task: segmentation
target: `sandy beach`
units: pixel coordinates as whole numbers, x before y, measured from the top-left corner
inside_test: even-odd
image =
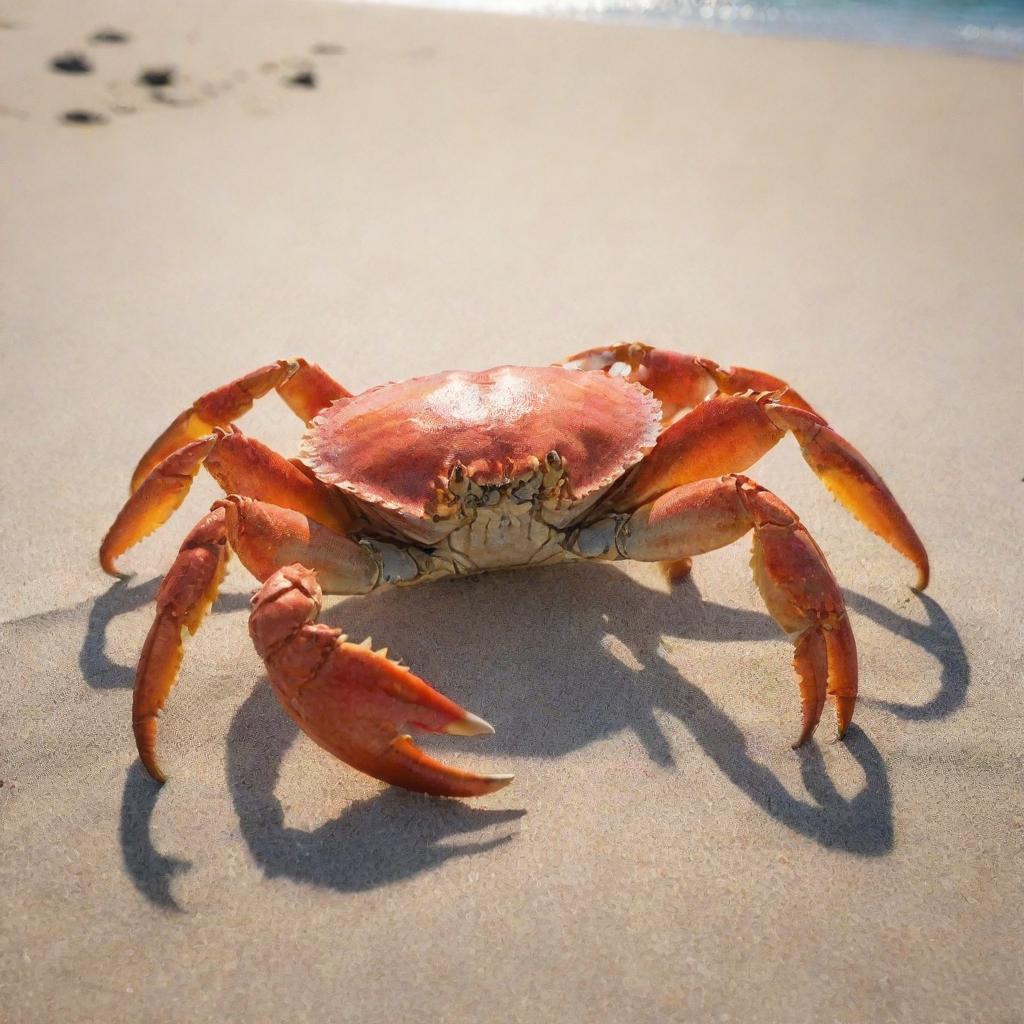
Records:
[[[4,2],[0,12],[0,425],[9,454],[0,464],[3,591],[0,595],[0,1018],[7,1024],[107,1021],[807,1021],[1013,1024],[1024,1006],[1020,513],[1022,367],[1019,309],[1024,167],[1019,64],[938,53],[504,17],[295,2]],[[751,582],[747,541],[699,559],[689,580],[670,591],[653,565],[589,565],[512,573],[328,602],[323,621],[387,645],[427,680],[496,726],[492,737],[424,742],[447,761],[516,773],[514,785],[482,801],[437,801],[388,788],[337,763],[296,732],[277,706],[245,631],[253,580],[236,562],[217,608],[193,642],[161,726],[161,752],[172,778],[159,789],[138,765],[130,729],[131,681],[159,580],[185,532],[219,492],[203,477],[172,522],[123,558],[134,577],[112,586],[95,559],[139,455],[172,417],[203,391],[284,355],[320,361],[352,391],[445,368],[552,363],[584,347],[634,338],[772,372],[793,382],[882,472],[930,548],[933,586],[917,596],[909,566],[834,504],[786,440],[750,473],[799,510],[844,586],[860,651],[862,701],[845,744],[826,720],[808,748],[791,751],[799,714],[788,646]],[[271,396],[245,419],[243,429],[291,455],[303,427]],[[55,69],[70,54],[87,69]]]

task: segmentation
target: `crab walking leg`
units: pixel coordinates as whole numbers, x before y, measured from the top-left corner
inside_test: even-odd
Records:
[[[688,556],[684,557],[660,562],[659,566],[664,577],[669,584],[677,584],[690,575],[692,568],[692,558]]]
[[[576,354],[561,364],[567,368],[592,371],[601,370],[613,376],[621,376],[643,385],[662,402],[663,422],[670,422],[681,410],[696,407],[713,389],[713,383],[698,357],[663,349],[657,349],[639,342],[628,342],[609,346],[593,348]]]
[[[828,693],[834,700],[840,738],[844,735],[854,713],[857,690],[857,653],[841,592],[823,555],[795,514],[780,499],[746,478],[733,475],[681,485],[625,517],[600,522],[579,532],[579,552],[598,557],[619,557],[649,561],[673,560],[721,548],[753,529],[753,575],[769,611],[795,644],[794,667],[798,676],[802,706],[802,728],[794,747],[806,741],[817,727]]]
[[[132,719],[136,744],[142,764],[153,778],[161,782],[166,779],[156,760],[157,718],[176,680],[183,655],[183,635],[186,630],[193,636],[216,597],[230,557],[223,509],[214,509],[203,517],[185,539],[173,564],[162,582],[156,598],[156,615],[142,650],[135,677]]]
[[[859,451],[819,417],[800,409],[772,403],[765,410],[777,427],[788,430],[798,442],[804,459],[836,499],[866,527],[887,542],[916,566],[918,573],[915,589],[922,591],[928,586],[930,570],[927,552],[909,520],[880,476]]]
[[[194,635],[214,600],[227,567],[230,552],[233,548],[246,568],[262,581],[274,573],[283,562],[297,558],[317,568],[334,593],[366,593],[378,583],[379,571],[371,554],[355,541],[331,531],[298,512],[233,495],[215,504],[188,535],[158,591],[156,616],[146,640],[136,672],[133,705],[133,727],[140,757],[148,772],[160,782],[165,778],[156,760],[157,718],[175,683],[183,656],[183,638],[185,630]]]
[[[724,473],[748,469],[788,432],[798,441],[805,461],[851,514],[914,564],[919,572],[915,588],[923,590],[928,584],[929,564],[925,548],[892,493],[864,456],[816,414],[777,402],[771,394],[718,395],[703,402],[663,432],[654,449],[637,468],[614,499],[614,508],[626,512],[654,499],[677,486]]]
[[[741,367],[724,368],[712,360],[700,356],[696,361],[710,376],[721,393],[730,395],[741,394],[750,391],[757,393],[772,392],[779,403],[817,415],[821,415],[788,382],[762,371]]]
[[[249,629],[256,648],[265,662],[273,689],[285,710],[316,743],[351,766],[382,781],[417,791],[449,797],[479,796],[496,791],[511,782],[511,775],[481,775],[449,767],[423,753],[402,730],[409,728],[460,735],[489,734],[494,729],[430,687],[422,679],[369,646],[350,643],[343,634],[315,621],[320,609],[321,589],[314,574],[299,563],[277,571],[254,597]]]
[[[217,441],[217,435],[209,435],[186,444],[159,463],[128,499],[104,537],[100,547],[99,558],[103,570],[113,576],[121,575],[116,566],[117,558],[166,522],[187,496],[195,476]]]
[[[817,411],[785,381],[766,372],[740,367],[723,368],[711,359],[657,348],[637,342],[595,348],[579,353],[562,365],[572,368],[599,370],[624,376],[643,385],[662,401],[666,420],[671,420],[682,408],[693,408],[715,388],[723,394],[741,394],[745,392],[776,392],[782,403],[813,413]]]
[[[348,514],[333,492],[268,447],[232,428],[225,431],[218,428],[215,433],[186,444],[159,463],[128,499],[101,544],[100,561],[105,571],[112,575],[118,575],[115,563],[118,557],[164,523],[184,500],[199,469],[203,464],[226,492],[260,496],[268,501],[303,512],[331,529],[344,532],[351,524]]]
[[[267,365],[203,395],[177,417],[149,448],[137,465],[131,480],[131,492],[137,490],[160,462],[188,442],[210,434],[215,427],[227,427],[251,408],[254,402],[275,388],[292,410],[306,422],[338,398],[350,397],[350,393],[318,366],[298,357]]]
[[[213,506],[225,512],[230,545],[248,571],[261,581],[265,581],[281,567],[297,562],[314,567],[324,590],[333,594],[366,594],[381,582],[381,571],[368,548],[346,536],[325,527],[298,511],[232,493]]]
[[[243,434],[233,427],[219,442],[206,458],[205,467],[227,494],[239,494],[256,497],[265,502],[301,512],[331,530],[345,532],[353,526],[352,518],[340,501],[335,489],[322,484],[290,461],[259,441]]]

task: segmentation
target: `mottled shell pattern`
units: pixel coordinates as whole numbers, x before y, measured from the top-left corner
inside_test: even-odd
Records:
[[[641,385],[601,373],[555,367],[536,368],[505,366],[483,371],[450,371],[376,387],[354,397],[337,401],[312,421],[302,444],[302,459],[323,482],[333,484],[366,502],[419,519],[428,519],[437,514],[438,489],[459,462],[480,486],[503,485],[529,476],[551,450],[560,455],[568,484],[566,498],[574,504],[607,487],[654,448],[660,427],[660,402]]]

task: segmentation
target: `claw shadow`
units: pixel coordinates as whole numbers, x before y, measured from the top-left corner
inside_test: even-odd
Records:
[[[514,836],[508,833],[468,843],[444,843],[448,838],[519,819],[525,810],[486,810],[451,800],[435,800],[392,787],[347,807],[340,815],[312,831],[286,826],[283,806],[275,794],[282,759],[298,734],[297,727],[281,711],[269,686],[261,681],[233,718],[227,745],[227,775],[242,834],[266,877],[282,877],[344,891],[369,890],[437,867],[450,859],[485,852],[509,842]]]
[[[750,754],[744,733],[703,690],[665,659],[664,642],[678,640],[714,643],[775,641],[786,664],[785,641],[768,615],[703,601],[691,577],[667,593],[648,589],[614,566],[588,564],[559,568],[558,577],[543,570],[495,573],[408,590],[393,590],[340,600],[320,617],[359,638],[386,629],[391,650],[460,704],[478,709],[483,695],[486,715],[499,731],[487,740],[489,753],[557,759],[625,729],[633,730],[653,763],[672,771],[676,757],[656,713],[667,713],[682,724],[719,770],[759,808],[787,828],[824,846],[861,856],[885,856],[893,847],[892,799],[886,767],[878,749],[861,727],[851,726],[845,746],[864,774],[863,788],[849,800],[838,792],[820,748],[813,741],[796,753],[808,800],[794,797],[773,771]],[[288,827],[275,790],[283,758],[298,732],[262,681],[234,716],[227,741],[227,779],[244,838],[256,862],[268,877],[280,876],[341,891],[369,890],[437,867],[453,857],[482,854],[511,840],[513,833],[464,844],[444,840],[515,820],[525,811],[489,811],[390,789],[348,807],[336,818],[311,831]],[[963,707],[971,671],[956,627],[934,600],[918,594],[929,622],[917,623],[860,594],[847,594],[850,607],[931,654],[941,665],[939,688],[934,698],[919,706],[876,700],[870,703],[909,721],[942,719]],[[148,823],[159,791],[137,764],[129,771],[122,802],[121,839],[126,869],[137,889],[156,906],[177,910],[169,883],[187,864],[159,854],[152,845]],[[84,676],[97,689],[131,685],[132,670],[112,663],[104,652],[104,635],[111,619],[151,600],[158,585],[154,581],[131,589],[117,583],[93,605],[81,660]],[[229,595],[220,608],[234,610],[248,603],[244,595]],[[446,753],[465,741],[445,736]],[[484,695],[473,684],[485,681]]]

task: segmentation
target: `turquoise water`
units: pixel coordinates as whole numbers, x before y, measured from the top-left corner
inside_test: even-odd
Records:
[[[756,0],[376,0],[385,3],[412,3],[422,6],[660,24],[676,24],[735,32],[807,35],[904,46],[927,47],[1017,59],[1024,57],[1024,0],[1003,0],[999,2],[973,2],[969,0]]]

